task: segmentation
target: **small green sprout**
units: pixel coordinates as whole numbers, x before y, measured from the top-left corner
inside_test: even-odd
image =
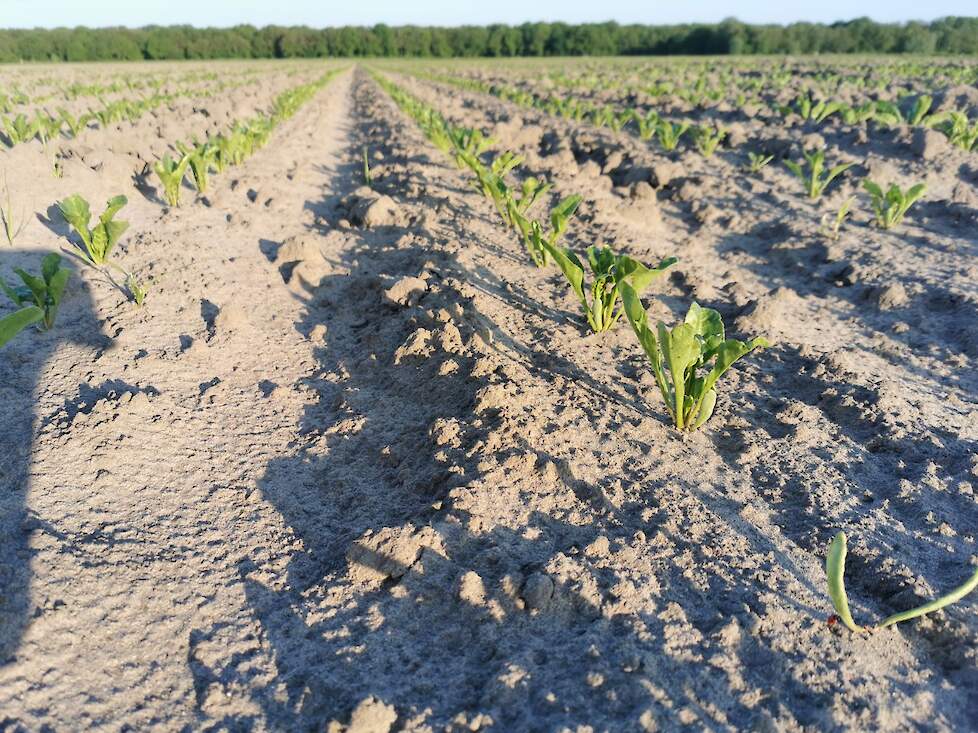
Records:
[[[4,345],[20,331],[34,323],[40,323],[43,331],[53,328],[65,287],[70,276],[70,270],[61,266],[61,257],[56,253],[51,253],[42,258],[41,277],[34,276],[19,268],[14,270],[24,285],[9,286],[4,280],[0,278],[0,290],[8,296],[20,310],[0,320],[0,346]]]
[[[683,323],[669,330],[661,321],[657,327],[657,334],[648,326],[648,316],[635,289],[626,280],[619,283],[624,312],[651,364],[655,380],[677,429],[691,431],[705,423],[713,413],[717,401],[716,382],[737,360],[759,347],[766,347],[770,344],[761,336],[746,342],[725,338],[724,327],[720,312],[692,303]],[[697,371],[702,368],[709,370],[699,377]],[[667,382],[666,369],[671,377]]]
[[[112,219],[128,202],[124,194],[113,197],[107,201],[105,211],[99,216],[99,220],[95,227],[90,229],[91,212],[88,202],[78,194],[73,194],[57,204],[65,220],[70,224],[82,241],[85,248],[85,260],[94,266],[100,266],[106,262],[113,248],[128,227],[128,222]]]
[[[844,582],[845,563],[847,554],[847,540],[844,532],[839,532],[830,545],[826,560],[826,570],[829,594],[838,618],[850,631],[859,632],[885,628],[900,622],[907,621],[943,608],[956,602],[978,588],[978,569],[973,573],[964,583],[948,593],[924,605],[902,612],[890,615],[875,627],[862,627],[855,623],[850,610]]]
[[[142,306],[149,290],[138,281],[134,273],[126,273],[126,287],[130,295],[137,306]]]
[[[900,189],[898,185],[894,184],[885,193],[879,185],[868,179],[863,181],[863,187],[870,195],[872,199],[872,207],[875,214],[877,224],[885,230],[901,223],[909,208],[925,193],[926,185],[922,182],[911,187],[905,192]]]
[[[690,126],[688,122],[676,123],[671,123],[665,120],[660,120],[657,130],[658,141],[664,150],[669,151],[675,150],[678,145],[680,139]]]
[[[727,132],[718,127],[708,125],[699,126],[694,129],[694,141],[697,149],[703,157],[708,158],[712,157],[722,140],[727,136]]]
[[[195,143],[193,147],[188,146],[178,143],[178,149],[188,161],[195,187],[200,194],[205,194],[208,188],[209,174],[217,155],[217,148],[211,142],[199,143]]]
[[[819,198],[831,182],[848,168],[852,167],[856,163],[846,163],[837,165],[825,171],[824,151],[818,150],[813,152],[803,151],[808,170],[807,177],[804,171],[805,165],[795,162],[786,160],[785,164],[793,174],[806,184],[806,190],[810,199],[814,200]]]
[[[25,143],[34,138],[38,131],[38,120],[29,121],[25,114],[21,113],[14,118],[3,118],[3,126],[8,147],[12,147],[15,145]]]
[[[178,161],[171,158],[170,154],[165,154],[163,158],[154,163],[153,169],[161,180],[164,190],[164,197],[169,205],[175,207],[180,206],[180,191],[184,176],[190,162],[190,156],[184,153]]]
[[[748,156],[749,161],[748,170],[752,173],[757,173],[772,161],[774,157],[773,155],[767,155],[749,151]]]
[[[829,220],[830,214],[823,215],[820,229],[822,233],[833,241],[838,240],[840,232],[841,226],[849,214],[851,207],[855,200],[855,197],[850,197],[843,202],[833,219]]]
[[[593,246],[586,248],[586,259],[593,276],[593,281],[590,287],[590,303],[585,291],[585,267],[576,254],[569,249],[561,248],[544,243],[545,248],[560,268],[583,306],[588,324],[594,333],[602,333],[610,329],[621,317],[619,284],[626,281],[636,293],[641,293],[651,284],[652,280],[661,275],[678,260],[673,257],[665,258],[653,269],[627,256],[614,254],[609,247],[600,248]]]
[[[582,196],[574,194],[563,199],[550,211],[551,230],[549,235],[544,235],[542,227],[538,221],[534,220],[530,222],[529,237],[526,242],[534,263],[539,267],[546,265],[550,260],[552,251],[556,248],[557,242],[564,233],[572,217],[582,201]]]
[[[978,122],[971,123],[967,115],[959,111],[952,111],[947,113],[943,131],[953,145],[966,150],[971,150],[978,145]]]
[[[28,218],[22,214],[17,216],[14,212],[10,189],[4,172],[3,177],[4,200],[0,204],[0,222],[9,245],[13,247],[15,239],[20,235],[28,222]]]

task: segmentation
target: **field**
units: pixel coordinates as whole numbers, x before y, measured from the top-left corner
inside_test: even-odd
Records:
[[[452,62],[312,61],[0,66],[0,277],[11,287],[55,251],[70,274],[62,295],[48,273],[48,301],[20,304],[33,321],[0,349],[0,730],[657,731],[971,730],[978,707],[978,594],[886,628],[850,630],[825,568],[831,541],[843,530],[849,542],[845,578],[854,624],[870,627],[974,580],[978,515],[978,63],[946,59],[765,57]],[[92,230],[71,222],[75,193],[90,204]],[[710,390],[701,377],[729,355],[739,357]],[[106,201],[121,194],[127,202],[101,221]],[[732,341],[718,347],[718,318]],[[683,368],[680,346],[697,350]]]

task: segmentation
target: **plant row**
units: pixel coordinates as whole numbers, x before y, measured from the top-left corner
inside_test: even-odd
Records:
[[[242,81],[217,86],[202,92],[190,89],[168,94],[156,94],[136,100],[123,99],[110,101],[99,100],[100,106],[91,108],[77,116],[60,106],[54,115],[46,110],[37,110],[32,117],[22,113],[0,118],[0,139],[8,148],[37,139],[44,145],[60,135],[76,137],[93,123],[102,128],[123,121],[135,122],[148,112],[181,98],[205,99],[252,82]]]
[[[688,122],[670,122],[661,118],[654,110],[644,114],[633,108],[617,114],[608,106],[598,107],[569,98],[541,98],[524,91],[455,77],[433,77],[437,81],[443,81],[477,93],[488,93],[521,106],[532,107],[553,115],[619,130],[628,122],[634,123],[635,130],[644,141],[656,135],[661,148],[667,152],[675,150],[684,134],[691,129]],[[886,230],[901,223],[911,206],[922,197],[926,189],[923,183],[915,184],[905,191],[895,184],[885,187],[866,178],[862,185],[869,195],[876,225]],[[837,177],[855,164],[843,163],[826,168],[824,151],[806,149],[800,162],[785,160],[784,164],[803,184],[809,199],[817,200]],[[719,126],[698,126],[692,128],[695,147],[705,158],[711,158],[728,134]],[[850,213],[854,198],[844,202],[831,226],[823,219],[823,225],[831,236],[836,237],[843,221]],[[774,156],[747,151],[747,169],[755,174],[773,160]],[[924,119],[931,103],[929,99],[915,106],[915,118]]]
[[[206,193],[211,172],[221,173],[229,167],[241,164],[255,152],[265,146],[272,133],[280,124],[293,116],[301,106],[338,73],[337,69],[326,73],[314,81],[294,87],[279,94],[273,102],[269,111],[247,120],[234,122],[226,132],[210,135],[202,142],[195,138],[189,143],[178,142],[174,145],[179,155],[172,157],[169,153],[154,163],[153,169],[160,180],[166,202],[171,206],[179,206],[182,184],[188,172],[198,193]]]
[[[511,151],[491,152],[494,142],[478,130],[451,123],[434,108],[405,91],[385,77],[375,74],[374,78],[402,110],[410,116],[438,149],[455,160],[457,167],[471,171],[474,186],[493,202],[503,222],[522,238],[534,266],[545,267],[552,262],[559,267],[582,306],[588,327],[597,333],[608,331],[623,315],[629,323],[651,367],[654,380],[675,428],[682,431],[696,430],[711,417],[717,402],[716,381],[739,359],[758,348],[769,346],[761,336],[746,342],[726,338],[721,313],[693,302],[682,323],[670,328],[660,320],[653,330],[640,296],[650,283],[678,261],[671,256],[652,268],[607,247],[588,246],[583,257],[559,243],[582,199],[578,194],[563,198],[550,210],[550,228],[530,214],[534,204],[550,191],[552,184],[526,175],[518,186],[509,184],[506,176],[517,177],[523,159]],[[855,624],[850,613],[843,580],[846,548],[845,534],[840,532],[830,546],[826,566],[830,598],[837,613],[830,621],[840,620],[852,631],[868,630]],[[887,618],[874,628],[883,628],[946,607],[978,587],[978,571],[962,585],[934,601]],[[586,284],[589,269],[591,282]]]
[[[253,152],[264,145],[275,128],[290,117],[339,71],[334,69],[312,82],[295,87],[278,95],[267,114],[234,125],[228,133],[209,138],[206,143],[188,149],[177,163],[167,156],[157,164],[167,200],[173,205],[179,204],[179,187],[187,167],[191,167],[198,190],[202,192],[206,189],[207,174],[213,165],[220,171],[227,165],[239,165]],[[114,249],[129,226],[128,222],[115,218],[128,201],[123,194],[108,199],[104,210],[93,224],[90,204],[80,194],[74,194],[57,203],[59,212],[74,234],[69,240],[71,254],[87,265],[101,271],[138,306],[142,306],[148,290],[134,275],[110,259]],[[19,332],[36,323],[42,331],[53,328],[70,270],[62,266],[60,254],[52,253],[43,257],[40,277],[19,269],[14,270],[22,284],[13,286],[0,279],[0,288],[17,307],[14,313],[0,319],[0,347]],[[208,145],[206,152],[199,149]],[[9,231],[8,240],[13,244]]]
[[[450,75],[427,75],[435,80],[472,91],[489,94],[524,107],[537,109],[545,113],[618,131],[628,130],[646,141],[656,138],[664,151],[675,150],[680,138],[689,130],[697,149],[708,158],[727,134],[720,125],[694,125],[686,121],[668,121],[655,109],[619,108],[605,103],[600,105],[568,95],[541,95],[521,88]],[[884,129],[905,126],[929,128],[942,132],[952,145],[968,151],[978,149],[978,120],[972,121],[964,111],[954,110],[931,112],[933,97],[924,94],[902,104],[884,100],[875,100],[856,105],[825,99],[817,99],[809,92],[804,92],[788,105],[772,105],[770,110],[782,116],[795,115],[806,121],[820,125],[835,116],[846,125],[857,125],[872,122]],[[743,95],[739,95],[734,104],[750,118],[757,115]]]

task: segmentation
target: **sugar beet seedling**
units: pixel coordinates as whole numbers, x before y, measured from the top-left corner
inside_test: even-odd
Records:
[[[43,257],[40,277],[34,276],[19,268],[14,271],[21,280],[23,284],[11,286],[0,278],[0,290],[10,298],[18,308],[14,313],[0,319],[0,346],[4,345],[23,329],[34,323],[40,323],[43,330],[50,330],[54,325],[60,303],[71,271],[61,266],[61,257],[56,252]]]
[[[659,321],[656,334],[648,325],[648,316],[635,289],[623,279],[619,284],[624,312],[651,364],[655,380],[676,428],[680,430],[692,431],[704,424],[713,413],[717,401],[716,384],[719,378],[739,359],[757,348],[770,346],[764,337],[757,337],[747,342],[725,338],[724,327],[721,316],[717,311],[692,303],[682,324],[669,329]],[[701,369],[708,370],[703,376],[696,374]]]
[[[584,280],[585,266],[573,251],[546,243],[542,244],[564,274],[583,307],[588,324],[593,332],[602,333],[613,327],[624,313],[620,307],[620,284],[627,283],[632,290],[640,295],[654,280],[678,261],[675,257],[664,258],[655,268],[649,268],[636,260],[624,255],[617,255],[608,247],[600,248],[593,246],[586,249],[586,260],[594,280],[587,290],[590,294],[590,302],[587,296]]]
[[[885,628],[894,624],[910,620],[945,607],[960,600],[978,587],[978,569],[962,584],[948,593],[924,605],[902,612],[892,614],[874,627],[863,627],[856,624],[851,614],[844,582],[845,563],[847,554],[847,539],[844,532],[839,532],[830,545],[826,560],[826,570],[829,594],[839,619],[850,631],[859,632]]]

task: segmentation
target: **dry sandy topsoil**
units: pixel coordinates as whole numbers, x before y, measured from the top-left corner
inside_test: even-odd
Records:
[[[946,591],[971,573],[978,525],[978,317],[976,211],[953,192],[974,185],[974,165],[950,148],[927,162],[872,141],[861,160],[931,182],[930,194],[897,231],[878,231],[863,212],[832,242],[819,232],[819,214],[783,169],[748,177],[726,154],[661,156],[640,141],[397,73],[388,76],[453,119],[482,128],[526,156],[527,170],[553,178],[557,193],[586,195],[567,244],[607,243],[646,261],[674,254],[681,262],[649,291],[650,316],[674,323],[693,300],[721,310],[733,335],[766,335],[774,345],[749,356],[724,378],[715,415],[700,431],[685,437],[671,428],[640,348],[625,322],[601,337],[588,333],[576,301],[555,269],[537,270],[488,202],[361,68],[348,68],[312,99],[248,163],[213,178],[213,191],[176,209],[162,208],[151,181],[133,177],[159,144],[123,127],[67,153],[63,179],[27,171],[47,160],[37,148],[1,154],[15,200],[37,211],[13,248],[0,249],[2,276],[66,245],[66,228],[49,205],[77,189],[96,204],[119,191],[130,197],[119,261],[151,282],[147,303],[138,309],[100,273],[77,264],[55,331],[20,334],[0,355],[0,731],[80,730],[579,731],[730,730],[973,730],[978,708],[978,609],[971,599],[919,620],[862,636],[831,625],[823,566],[827,544],[839,529],[850,535],[849,592],[856,616],[868,622]],[[243,105],[258,109],[274,92],[307,78],[269,79]],[[853,174],[832,193],[841,200],[859,189]],[[362,150],[371,161],[372,188],[363,187]]]

